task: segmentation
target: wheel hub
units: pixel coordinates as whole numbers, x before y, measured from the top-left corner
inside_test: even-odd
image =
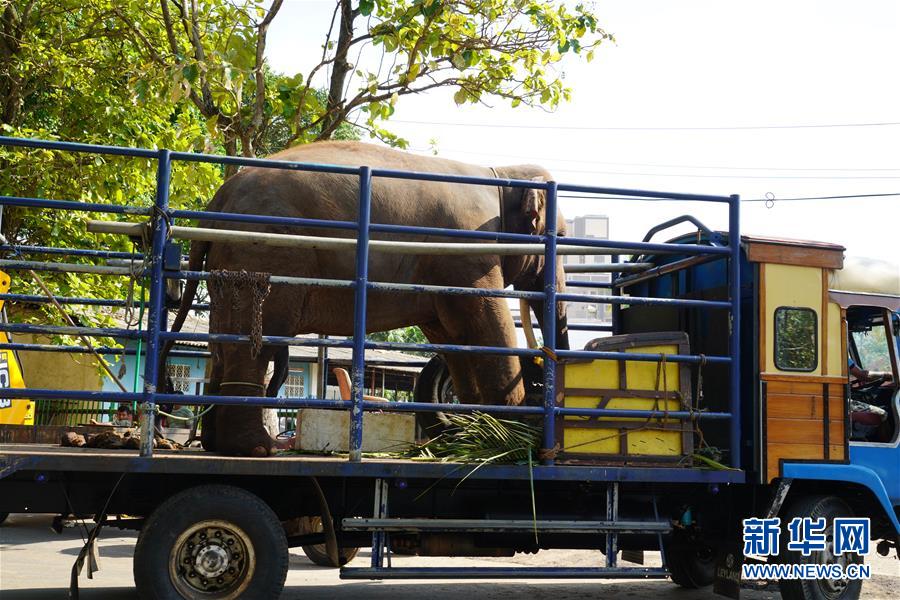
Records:
[[[170,577],[184,597],[194,597],[198,595],[219,599],[237,598],[249,582],[255,566],[252,546],[246,533],[234,524],[221,521],[205,521],[195,524],[180,535],[173,548],[170,558]]]
[[[201,549],[197,554],[195,561],[195,570],[203,576],[210,578],[219,576],[226,571],[229,563],[230,557],[229,553],[223,547],[216,545],[210,545]]]

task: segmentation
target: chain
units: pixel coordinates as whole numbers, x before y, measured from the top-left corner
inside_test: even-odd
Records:
[[[263,305],[271,289],[270,274],[257,272],[217,270],[212,270],[208,278],[210,298],[224,303],[230,295],[232,313],[238,314],[241,309],[241,301],[245,291],[249,291],[252,310],[250,338],[250,356],[255,359],[259,356],[262,346],[262,327]]]

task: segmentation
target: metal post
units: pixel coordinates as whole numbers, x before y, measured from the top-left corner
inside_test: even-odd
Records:
[[[388,517],[388,494],[389,488],[388,481],[381,478],[375,479],[375,492],[373,512],[373,518],[378,519],[384,519]],[[373,541],[371,557],[371,568],[383,568],[387,537],[387,533],[379,530],[373,532],[372,537]]]
[[[318,370],[317,383],[318,394],[315,396],[319,399],[325,399],[327,396],[327,346],[319,346],[317,353],[317,366]],[[319,334],[317,339],[327,339],[327,336]]]
[[[363,408],[365,355],[366,311],[371,194],[371,168],[363,166],[359,170],[359,201],[356,261],[353,349],[352,364],[352,403],[349,448],[349,457],[351,461],[360,461],[363,435]]]
[[[731,360],[730,367],[730,397],[729,410],[731,414],[730,427],[730,442],[731,466],[740,469],[742,464],[741,457],[741,409],[740,394],[741,390],[740,381],[741,365],[740,361],[741,349],[740,330],[741,318],[740,301],[741,303],[740,276],[741,253],[740,246],[740,196],[732,195],[729,202],[729,248],[731,252],[729,262],[729,297],[731,303],[729,351]]]
[[[618,335],[621,333],[620,317],[621,313],[621,305],[612,303],[611,314],[612,335]],[[612,287],[612,296],[620,296],[622,293],[622,289],[618,287]],[[618,264],[620,261],[620,257],[617,253],[611,256],[611,263]],[[612,272],[610,275],[610,284],[621,275],[617,272]]]
[[[545,231],[544,270],[544,318],[543,345],[552,352],[545,353],[543,360],[544,397],[543,448],[551,452],[555,446],[555,396],[556,392],[555,379],[556,362],[551,356],[555,356],[556,346],[557,303],[556,299],[557,243],[557,183],[553,181],[547,183],[546,194],[545,217],[546,227]],[[553,464],[553,458],[549,457],[542,460],[545,465]]]
[[[607,485],[607,495],[606,520],[610,522],[616,522],[618,515],[618,483],[612,482]],[[617,542],[617,533],[609,530],[606,534],[606,564],[607,568],[615,568],[617,565],[617,555],[618,551]]]
[[[147,351],[144,375],[144,394],[140,452],[141,457],[152,457],[154,431],[156,385],[160,368],[160,333],[164,319],[165,295],[163,269],[163,252],[167,234],[167,222],[164,216],[168,208],[170,175],[171,169],[170,154],[168,150],[162,149],[158,153],[157,185],[156,189],[154,225],[151,250],[151,260],[150,269],[151,273],[147,336]]]

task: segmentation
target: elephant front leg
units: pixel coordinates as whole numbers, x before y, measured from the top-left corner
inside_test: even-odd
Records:
[[[442,325],[456,344],[513,348],[517,346],[513,321],[505,300],[500,298],[466,297],[448,297],[439,299],[438,310]],[[491,404],[521,405],[525,395],[519,358],[514,355],[485,354],[465,354],[465,377],[471,378],[478,391],[477,395],[482,403]],[[457,387],[457,376],[451,367],[451,374]],[[491,287],[503,287],[499,284]]]
[[[215,433],[215,446],[218,451],[227,455],[264,457],[270,455],[275,442],[263,426],[263,408],[259,406],[247,406],[221,405],[216,408]],[[244,345],[223,345],[222,358],[222,378],[219,388],[222,396],[264,396],[266,387],[264,382],[267,366],[273,352],[265,347],[257,358],[251,358],[249,346]]]

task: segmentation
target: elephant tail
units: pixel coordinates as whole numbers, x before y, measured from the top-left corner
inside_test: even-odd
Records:
[[[179,332],[184,324],[196,296],[199,280],[188,279],[186,283],[181,299],[178,311],[170,329],[171,332]],[[202,271],[209,248],[211,243],[204,241],[193,241],[190,246],[188,266],[188,270],[195,271]],[[168,355],[175,342],[174,340],[167,340],[163,346],[159,363],[164,366]],[[165,380],[165,368],[160,368],[160,386]]]

